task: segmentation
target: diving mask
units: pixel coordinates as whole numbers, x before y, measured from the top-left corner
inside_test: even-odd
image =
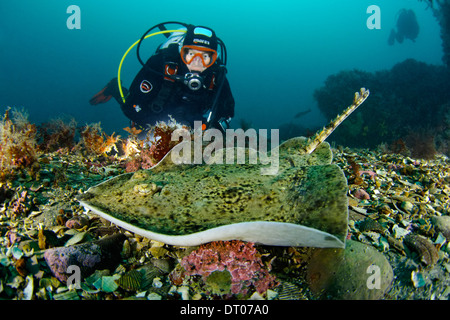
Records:
[[[213,65],[217,58],[217,51],[209,48],[199,46],[189,45],[184,45],[181,50],[181,56],[182,60],[186,65],[190,65],[192,63],[202,67],[207,68]]]

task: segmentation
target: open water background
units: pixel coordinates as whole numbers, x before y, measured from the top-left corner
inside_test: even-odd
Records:
[[[314,89],[321,87],[328,76],[341,70],[358,69],[366,71],[389,69],[395,64],[409,58],[433,64],[441,64],[442,53],[439,26],[425,2],[414,0],[345,0],[341,1],[329,0],[305,1],[282,0],[189,2],[184,0],[161,1],[53,0],[1,0],[0,8],[0,112],[8,106],[23,108],[29,113],[29,121],[39,123],[63,116],[74,117],[80,125],[101,121],[104,131],[127,135],[122,129],[130,124],[114,100],[99,106],[90,106],[88,100],[117,74],[118,65],[126,49],[153,25],[166,21],[178,21],[211,27],[226,44],[228,51],[228,76],[236,102],[236,115],[233,122],[233,127],[240,127],[240,118],[251,122],[254,128],[276,128],[283,123],[295,121],[306,127],[322,126],[328,122],[320,113],[313,98]],[[401,8],[414,9],[421,31],[415,42],[406,39],[403,43],[388,47],[387,38],[396,21],[396,15]],[[133,50],[128,56],[122,71],[123,84],[128,87],[140,67]],[[71,14],[66,12],[69,5],[77,5],[81,11],[81,29],[68,29],[66,23]],[[371,14],[366,12],[369,5],[377,5],[380,9],[381,29],[369,29],[366,23]],[[142,56],[145,61],[165,38],[160,36],[149,39],[143,46]],[[311,108],[312,112],[298,119],[293,119],[294,114]]]

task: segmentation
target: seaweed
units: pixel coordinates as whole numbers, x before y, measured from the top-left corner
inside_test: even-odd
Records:
[[[408,134],[403,138],[398,139],[389,144],[383,144],[380,146],[381,152],[388,154],[397,154],[418,159],[425,159],[427,160],[434,159],[438,151],[435,140],[436,134],[434,129],[417,129],[415,130],[410,130]],[[441,141],[439,151],[444,154],[449,151],[444,148],[444,144]]]
[[[363,183],[363,180],[360,173],[361,169],[361,167],[355,161],[352,157],[347,157],[347,160],[351,167],[352,174],[351,175],[349,178],[349,182],[350,182],[353,184],[359,185]]]
[[[124,154],[121,158],[126,160],[125,167],[127,172],[133,172],[142,169],[149,169],[158,163],[179,141],[172,141],[172,133],[177,129],[183,128],[187,130],[190,128],[181,125],[171,118],[169,122],[167,123],[163,121],[157,122],[155,126],[151,127],[147,133],[147,138],[140,141],[137,139],[137,135],[142,132],[135,129],[125,128],[123,129],[130,133],[130,137],[126,141],[122,143],[122,147]]]
[[[386,153],[393,153],[402,155],[406,156],[410,156],[410,152],[406,145],[405,141],[402,139],[396,139],[398,140],[394,140],[390,145],[388,150],[386,150]]]
[[[433,159],[437,152],[434,141],[434,137],[428,129],[423,131],[411,131],[405,138],[407,147],[411,151],[411,155],[413,158],[428,159]]]
[[[38,126],[38,150],[45,152],[53,152],[59,150],[63,150],[70,151],[75,145],[75,135],[77,131],[77,122],[73,118],[66,122],[61,119],[54,119],[47,123],[44,123]]]
[[[153,153],[153,157],[158,163],[178,142],[171,139],[172,134],[177,128],[176,126],[172,126],[161,124],[154,128],[154,136],[158,138],[153,143],[154,149]]]
[[[345,122],[336,129],[331,139],[338,144],[353,147],[374,148],[383,143],[390,144],[400,139],[407,143],[407,137],[411,131],[423,131],[423,128],[433,128],[432,132],[428,130],[427,135],[433,135],[435,140],[439,142],[439,151],[447,151],[448,131],[448,107],[450,103],[450,93],[447,89],[447,85],[450,74],[448,69],[444,66],[430,65],[410,58],[393,66],[391,70],[383,70],[375,72],[367,72],[359,70],[346,70],[329,76],[326,80],[324,86],[316,90],[314,94],[319,109],[326,118],[330,118],[340,111],[340,105],[353,94],[352,89],[355,85],[360,84],[370,87],[372,93],[363,109],[357,110],[355,116]],[[424,153],[418,150],[419,155]]]
[[[119,140],[121,136],[114,136],[115,132],[111,135],[107,135],[102,131],[100,122],[93,124],[88,124],[83,127],[80,132],[81,138],[79,143],[84,149],[88,154],[95,155],[105,155],[114,151],[118,154],[118,150],[116,144]]]
[[[0,181],[4,181],[14,174],[27,169],[31,175],[37,171],[34,167],[37,163],[36,132],[36,125],[28,123],[28,116],[25,111],[8,108],[5,112],[4,118],[0,123]],[[10,117],[10,110],[12,114],[12,120]]]

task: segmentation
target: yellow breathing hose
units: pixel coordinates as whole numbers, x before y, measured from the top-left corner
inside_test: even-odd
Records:
[[[140,41],[141,40],[138,40],[130,46],[123,56],[120,62],[118,70],[118,76],[117,76],[120,95],[122,99],[123,103],[125,103],[125,99],[122,88],[121,83],[121,71],[122,65],[126,57],[133,47],[137,45]],[[164,31],[159,31],[148,35],[143,39],[146,39],[153,36],[166,33],[183,32],[184,32],[185,34],[186,30],[162,30]]]

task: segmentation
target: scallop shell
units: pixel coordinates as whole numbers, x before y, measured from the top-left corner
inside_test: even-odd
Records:
[[[302,299],[302,294],[299,287],[296,285],[289,282],[282,282],[282,286],[280,291],[279,292],[278,299],[281,300],[298,300]]]
[[[80,298],[76,290],[70,290],[68,291],[56,294],[53,296],[54,300],[80,300]]]
[[[404,241],[406,245],[418,253],[423,263],[428,266],[432,266],[436,264],[439,258],[439,254],[436,248],[431,241],[424,237],[418,235],[410,234],[405,237]]]
[[[115,281],[120,287],[128,291],[135,291],[140,289],[141,288],[142,280],[142,274],[138,271],[134,269],[133,269],[121,276],[122,277]]]

